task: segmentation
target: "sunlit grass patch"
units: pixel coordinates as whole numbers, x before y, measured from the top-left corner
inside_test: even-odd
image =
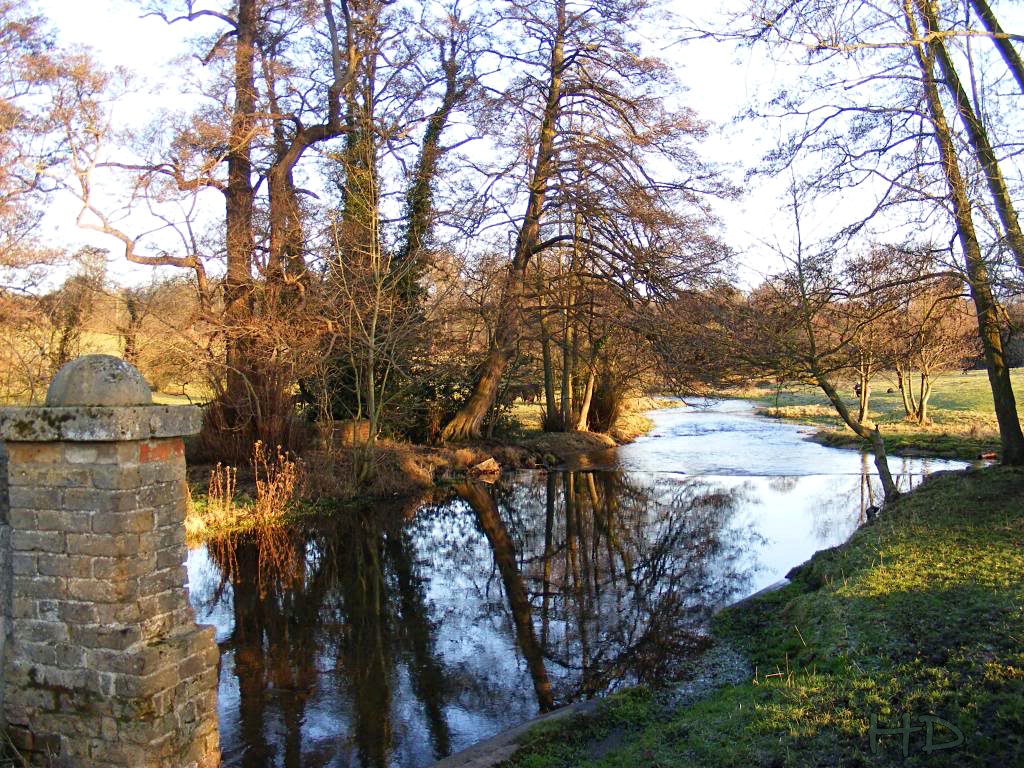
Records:
[[[185,523],[187,541],[193,545],[214,536],[282,525],[297,511],[301,489],[305,479],[303,464],[278,446],[275,451],[270,449],[261,440],[254,443],[251,461],[252,483],[251,493],[239,492],[237,468],[218,463],[210,471],[206,493],[195,498],[190,494],[187,504]]]

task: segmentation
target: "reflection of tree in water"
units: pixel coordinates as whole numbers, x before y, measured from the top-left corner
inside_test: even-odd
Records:
[[[659,681],[680,673],[679,665],[702,645],[708,612],[740,588],[745,575],[736,566],[745,543],[734,539],[736,530],[724,536],[727,523],[736,510],[739,490],[721,487],[703,480],[660,480],[644,485],[616,472],[549,473],[542,482],[522,475],[490,492],[481,486],[457,488],[475,510],[493,548],[523,654],[535,641],[528,640],[518,593],[528,592],[537,637],[547,663],[558,671],[560,700],[591,696],[627,681]],[[508,533],[495,536],[493,519],[500,507],[497,523],[507,518]],[[509,554],[502,538],[516,540],[516,552]],[[526,659],[537,687],[536,660]]]
[[[855,476],[836,475],[830,478],[828,489],[810,508],[812,512],[812,533],[819,542],[839,541],[849,535],[855,527],[865,521],[868,508],[882,506],[884,499],[880,483],[868,453],[861,453],[860,474]],[[890,457],[890,465],[894,480],[900,492],[905,492],[921,481],[922,474],[911,474],[913,469],[921,470],[904,458]]]
[[[239,737],[244,748],[238,766],[314,766],[335,762],[339,753],[354,749],[361,765],[386,766],[393,745],[392,698],[398,657],[405,663],[414,693],[425,712],[436,757],[450,753],[448,727],[444,715],[444,674],[434,652],[434,627],[429,618],[411,544],[401,514],[374,511],[341,515],[331,524],[304,532],[280,529],[213,542],[207,549],[233,593],[234,628],[221,650],[234,650],[239,692]],[[341,732],[337,743],[302,749],[306,701],[317,686],[333,684],[347,691],[351,704],[350,745],[345,747]],[[340,732],[346,713],[336,713],[333,726]]]
[[[737,561],[747,541],[728,524],[742,491],[698,480],[630,479],[618,472],[519,473],[493,488],[470,484],[458,488],[463,498],[397,510],[350,511],[305,531],[282,529],[216,541],[208,549],[221,574],[219,593],[233,593],[233,625],[222,649],[234,652],[234,664],[224,668],[238,680],[238,730],[224,733],[226,764],[246,766],[388,765],[429,761],[424,752],[445,756],[453,748],[452,713],[462,711],[500,728],[567,700],[597,694],[627,681],[668,679],[703,641],[701,632],[709,610],[743,585]]]

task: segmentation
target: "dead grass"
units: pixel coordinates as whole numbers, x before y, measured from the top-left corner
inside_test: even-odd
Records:
[[[251,495],[239,491],[239,473],[237,468],[219,463],[209,470],[206,496],[194,501],[189,493],[185,524],[187,541],[194,543],[205,540],[222,532],[269,528],[283,523],[300,497],[305,483],[305,469],[303,463],[278,446],[273,453],[260,440],[253,447],[250,465],[252,483]]]
[[[609,434],[618,444],[629,443],[652,430],[654,426],[653,422],[640,411],[628,411],[619,416]]]
[[[757,409],[758,414],[766,417],[787,420],[797,420],[806,422],[825,423],[839,425],[841,421],[833,408],[823,405],[803,405],[801,406],[787,406],[779,407],[771,406]]]

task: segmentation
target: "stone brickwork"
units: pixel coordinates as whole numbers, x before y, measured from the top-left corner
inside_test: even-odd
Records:
[[[6,640],[10,632],[11,602],[11,584],[12,580],[8,492],[7,454],[5,444],[0,440],[0,664],[6,656]],[[6,728],[5,711],[5,689],[2,671],[0,669],[0,727]]]
[[[184,516],[186,495],[183,436],[199,429],[197,408],[162,408],[133,401],[144,397],[137,387],[124,403],[62,405],[58,395],[43,408],[0,410],[0,432],[6,441],[9,554],[0,553],[0,566],[9,565],[10,597],[4,667],[3,713],[14,743],[35,762],[71,766],[204,767],[219,765],[216,696],[219,656],[211,627],[197,627],[186,593]],[[65,388],[75,384],[75,371],[57,376]],[[77,387],[93,397],[97,386]],[[95,360],[83,373],[94,374]]]

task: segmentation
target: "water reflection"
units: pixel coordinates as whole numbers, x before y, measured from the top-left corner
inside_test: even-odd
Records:
[[[222,540],[189,555],[192,592],[201,619],[216,624],[223,657],[220,688],[221,736],[226,766],[423,765],[559,704],[604,692],[624,683],[661,680],[674,675],[703,641],[707,615],[715,606],[750,588],[752,567],[746,555],[761,535],[736,523],[737,511],[748,500],[746,488],[704,479],[580,472],[512,474],[493,487],[464,482],[452,495],[409,509],[355,511],[308,530],[283,530]]]
[[[222,651],[219,699],[221,738],[225,766],[423,766],[553,707],[638,681],[658,682],[679,676],[704,641],[708,615],[715,608],[768,586],[819,549],[844,542],[881,496],[866,456],[806,442],[799,427],[756,418],[749,404],[730,402],[697,411],[657,411],[653,435],[591,462],[617,470],[506,473],[495,487],[464,483],[445,495],[405,506],[346,513],[313,527],[225,539],[190,553],[187,568],[199,620],[214,624]],[[892,470],[904,490],[935,469],[957,468],[963,464],[921,459],[891,459]]]

